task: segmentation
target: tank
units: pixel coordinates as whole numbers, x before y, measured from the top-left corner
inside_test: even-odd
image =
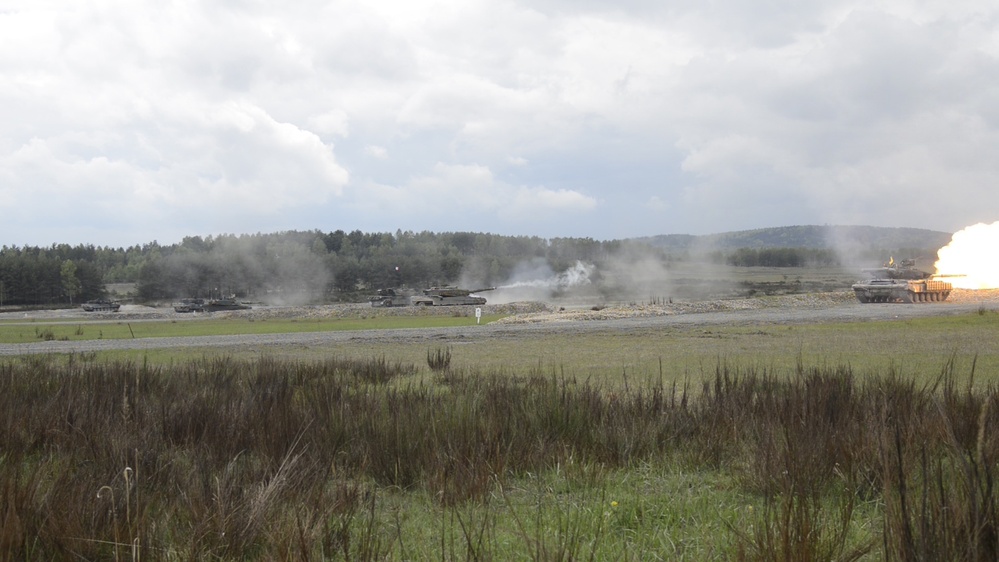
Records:
[[[118,312],[121,306],[118,302],[102,299],[97,300],[93,300],[85,302],[81,304],[82,309],[87,312]]]
[[[939,280],[929,273],[916,268],[914,259],[906,259],[897,264],[892,258],[888,263],[879,268],[862,269],[870,275],[869,279],[855,283],[852,287],[860,303],[876,303],[897,302],[912,303],[941,302],[947,299],[953,287],[949,282]]]
[[[487,302],[485,298],[471,295],[478,293],[492,290],[496,287],[490,287],[470,290],[453,287],[433,287],[422,291],[422,295],[412,297],[411,301],[413,305],[422,306],[472,305],[483,305]]]
[[[179,313],[192,313],[204,311],[204,299],[198,298],[183,298],[177,303],[173,305],[174,310]]]
[[[376,295],[369,298],[372,307],[395,307],[408,306],[412,304],[411,300],[412,292],[404,289],[395,289],[390,288],[386,289],[380,289]]]
[[[250,309],[251,306],[238,302],[234,297],[227,297],[225,298],[213,299],[206,302],[203,307],[203,310],[209,312],[221,311],[242,310]]]

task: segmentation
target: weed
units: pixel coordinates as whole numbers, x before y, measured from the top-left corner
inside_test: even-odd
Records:
[[[44,330],[40,330],[37,328],[35,328],[35,332],[36,338],[40,339],[44,341],[51,341],[57,338],[51,328],[45,328]]]
[[[427,354],[427,363],[429,368],[436,373],[440,373],[449,371],[452,357],[451,347],[439,348],[432,351],[428,349]]]

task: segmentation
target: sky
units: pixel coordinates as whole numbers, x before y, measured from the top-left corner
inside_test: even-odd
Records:
[[[952,232],[999,216],[999,4],[985,1],[752,0],[536,0],[388,1],[4,0],[0,2],[0,245],[96,244],[119,247],[156,241],[169,245],[190,236],[307,230],[473,232],[608,240],[662,234],[703,234],[790,225],[837,224],[924,228]]]

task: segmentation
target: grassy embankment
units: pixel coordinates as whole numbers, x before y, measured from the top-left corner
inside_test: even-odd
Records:
[[[999,416],[994,345],[999,316],[992,314],[880,324],[843,324],[755,330],[724,328],[659,334],[663,346],[643,352],[653,335],[587,340],[617,364],[601,377],[573,353],[528,357],[522,368],[510,353],[485,358],[469,346],[422,347],[419,361],[339,356],[247,359],[208,356],[158,365],[91,357],[26,357],[0,361],[0,506],[0,547],[5,558],[280,559],[690,559],[821,560],[938,558],[995,559],[998,524],[993,480],[999,453]],[[920,361],[911,360],[913,346],[884,347],[895,339],[921,342]],[[691,353],[682,363],[698,369],[679,367],[668,353]],[[633,356],[659,352],[654,362]],[[521,343],[541,350],[543,341]]]

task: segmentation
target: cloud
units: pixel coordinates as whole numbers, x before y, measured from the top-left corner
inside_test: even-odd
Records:
[[[308,117],[309,128],[319,134],[340,137],[349,137],[349,120],[346,114],[341,110],[328,110],[320,114]]]
[[[364,148],[365,153],[372,157],[383,160],[388,158],[388,151],[384,147],[372,145],[370,145]]]
[[[437,163],[430,174],[414,178],[403,186],[370,185],[355,192],[353,205],[364,213],[406,214],[424,221],[438,220],[442,217],[452,217],[456,221],[463,217],[478,217],[487,220],[491,217],[502,222],[535,225],[550,218],[550,213],[564,213],[570,216],[581,216],[593,211],[598,205],[594,198],[573,190],[511,185],[497,179],[488,167],[480,165],[452,165]]]
[[[500,207],[501,216],[513,220],[535,220],[544,216],[549,213],[585,213],[593,210],[599,205],[596,199],[573,190],[519,187],[514,192],[508,207]]]
[[[955,230],[975,222],[993,222],[999,166],[988,150],[999,142],[999,8],[985,2],[964,0],[939,6],[916,2],[832,0],[810,3],[697,2],[472,0],[462,3],[307,1],[281,6],[256,3],[51,3],[17,0],[0,15],[0,203],[0,241],[132,243],[206,233],[319,228],[486,230],[502,233],[607,238],[675,232],[703,233],[791,224],[842,222]]]

